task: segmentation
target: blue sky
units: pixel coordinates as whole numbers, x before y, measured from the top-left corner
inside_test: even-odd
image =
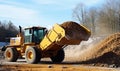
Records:
[[[72,11],[76,6],[78,4],[82,2],[83,3],[87,6],[89,7],[94,6],[96,6],[103,2],[105,0],[0,0],[0,20],[2,21],[7,20],[11,20],[14,24],[14,25],[18,26],[20,25],[24,27],[37,26],[43,26],[48,28],[52,27],[55,23],[59,23],[59,24],[64,22],[66,21],[73,20],[72,15]]]

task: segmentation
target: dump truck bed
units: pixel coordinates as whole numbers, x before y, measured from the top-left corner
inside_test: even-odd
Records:
[[[88,40],[88,39],[90,36],[91,35],[90,30],[89,30],[83,26],[82,26],[75,22],[73,22],[69,21],[71,22],[66,22],[60,25],[56,24],[55,24],[51,30],[47,33],[42,41],[41,40],[40,46],[43,51],[46,50],[58,50],[65,45],[72,45],[81,44],[79,43],[83,40]]]

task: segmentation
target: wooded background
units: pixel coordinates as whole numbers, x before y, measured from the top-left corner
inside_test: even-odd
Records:
[[[9,42],[10,37],[15,37],[17,34],[19,30],[18,29],[15,25],[14,27],[14,24],[10,21],[6,22],[8,21],[1,22],[0,20],[0,42]]]
[[[103,35],[112,34],[118,32],[120,32],[120,0],[105,0],[103,4],[99,6],[95,7],[96,6],[92,7],[87,7],[82,3],[79,4],[75,7],[77,8],[74,8],[73,13],[73,19],[79,22],[79,23],[84,25],[89,28],[92,32],[92,36],[99,36]]]

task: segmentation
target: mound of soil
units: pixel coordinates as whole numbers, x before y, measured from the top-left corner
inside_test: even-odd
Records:
[[[79,62],[82,64],[91,64],[95,66],[108,67],[120,67],[120,55],[118,55],[115,53],[111,51],[111,52],[106,53],[101,56],[97,58],[91,59],[87,61]]]
[[[116,34],[115,34],[108,37],[93,47],[89,49],[88,49],[84,52],[87,52],[82,54],[85,58],[86,56],[86,60],[87,60],[91,59],[96,58],[103,55],[104,54],[108,52],[113,51],[118,48],[120,47],[120,33]]]
[[[87,48],[82,52],[78,55],[79,56],[75,58],[74,56],[72,60],[71,58],[71,62],[77,62],[75,63],[85,64],[98,66],[113,67],[120,67],[120,33],[115,33],[117,34],[114,34],[106,38],[99,43],[92,47],[88,48]]]

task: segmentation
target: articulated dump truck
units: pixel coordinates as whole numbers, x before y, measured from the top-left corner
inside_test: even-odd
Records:
[[[90,30],[89,30],[85,27],[75,22],[69,21],[67,22],[62,23],[64,24],[58,25],[60,24],[55,24],[51,30],[47,31],[46,32],[46,28],[42,27],[35,27],[25,28],[24,31],[24,35],[21,31],[21,26],[20,29],[20,33],[16,36],[18,37],[12,37],[10,40],[10,45],[5,46],[4,49],[5,53],[4,51],[4,56],[6,61],[13,62],[17,61],[17,59],[24,56],[27,62],[27,63],[34,64],[39,62],[41,58],[49,58],[47,57],[51,58],[52,62],[59,63],[63,61],[65,56],[63,48],[68,45],[76,45],[81,43],[79,42],[86,40],[84,41],[88,40],[91,34]]]

